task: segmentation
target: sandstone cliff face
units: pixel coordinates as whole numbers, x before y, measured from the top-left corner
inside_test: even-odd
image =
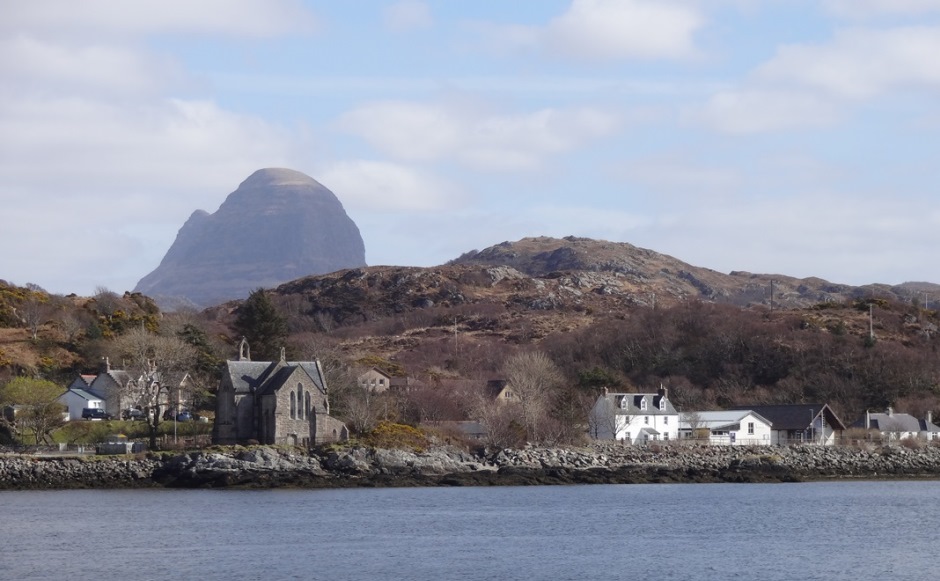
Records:
[[[359,230],[332,192],[305,174],[287,169],[261,169],[252,174],[229,196],[214,215],[198,209],[185,223],[159,266],[138,282],[134,290],[152,297],[164,308],[185,302],[204,307],[234,299],[245,298],[252,289],[269,287],[305,276],[332,272],[341,269],[365,266],[365,249]]]

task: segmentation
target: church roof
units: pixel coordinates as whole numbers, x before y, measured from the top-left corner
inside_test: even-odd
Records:
[[[326,393],[326,383],[319,363],[315,361],[295,362],[245,361],[226,361],[226,372],[236,393],[243,393],[262,392],[269,393],[282,387],[297,370],[301,370],[308,375],[322,392]]]

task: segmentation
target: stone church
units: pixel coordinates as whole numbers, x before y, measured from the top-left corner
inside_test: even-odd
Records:
[[[326,381],[319,361],[287,362],[282,348],[280,361],[251,361],[247,343],[243,340],[239,350],[239,360],[226,362],[217,395],[216,415],[213,430],[213,443],[223,445],[251,443],[308,446],[348,439],[348,430],[342,422],[330,415]]]

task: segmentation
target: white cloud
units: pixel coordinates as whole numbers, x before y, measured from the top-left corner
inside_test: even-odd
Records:
[[[453,209],[463,205],[465,195],[459,187],[448,181],[414,168],[392,163],[362,160],[335,163],[324,167],[318,173],[318,181],[335,193],[345,206],[360,212],[402,212],[411,211],[426,212],[444,209]]]
[[[433,19],[427,3],[419,0],[401,0],[386,8],[384,16],[385,24],[386,28],[394,32],[409,32],[417,29],[428,28],[433,25]]]
[[[828,10],[840,17],[861,19],[889,15],[920,15],[940,11],[940,0],[826,0],[824,4]]]
[[[780,90],[746,89],[720,92],[712,96],[704,106],[690,107],[683,111],[684,121],[705,126],[717,131],[732,134],[750,134],[763,132],[822,127],[832,125],[840,119],[840,111],[833,103],[807,92]]]
[[[790,45],[781,47],[775,57],[758,69],[756,75],[758,79],[775,83],[792,83],[822,90],[840,98],[859,99],[872,97],[896,88],[921,87],[940,88],[940,27],[902,27],[885,30],[851,29],[838,32],[830,43],[815,45]]]
[[[31,91],[45,92],[46,86],[55,85],[57,94],[64,94],[76,91],[84,93],[97,93],[113,98],[135,93],[152,93],[183,76],[174,64],[125,47],[95,44],[67,44],[46,42],[34,37],[18,35],[13,37],[0,38],[0,73],[8,85],[15,85],[20,93]]]
[[[567,10],[544,25],[475,23],[471,26],[485,39],[484,50],[499,53],[508,53],[521,50],[541,51],[547,54],[575,60],[598,61],[629,60],[686,59],[697,55],[693,36],[706,23],[698,9],[689,3],[666,0],[573,0]]]
[[[16,0],[4,4],[4,16],[0,23],[0,31],[14,32],[24,30],[40,31],[53,34],[57,37],[77,35],[88,39],[103,34],[115,37],[130,37],[145,34],[161,33],[214,34],[262,38],[293,32],[305,32],[316,28],[316,19],[299,0],[202,0],[195,2],[184,0],[138,0],[134,2],[119,0],[46,0],[42,2]]]
[[[495,114],[468,107],[445,104],[422,104],[403,102],[381,102],[363,106],[344,115],[339,124],[342,129],[359,135],[382,153],[402,160],[417,161],[453,160],[466,166],[484,170],[502,171],[511,170],[530,170],[540,168],[548,156],[573,150],[592,140],[611,134],[619,129],[620,116],[593,108],[563,109],[547,109],[516,115]]]
[[[635,59],[686,58],[695,54],[693,35],[705,22],[699,13],[688,5],[661,0],[574,0],[566,12],[549,23],[542,32],[542,41],[549,50],[563,55],[588,59]]]

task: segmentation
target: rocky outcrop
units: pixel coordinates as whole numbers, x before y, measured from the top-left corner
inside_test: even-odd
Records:
[[[294,451],[266,447],[196,452],[173,456],[93,457],[89,458],[0,456],[0,489],[126,488],[137,487],[322,487],[563,484],[586,483],[721,482],[774,482],[849,478],[940,478],[940,446],[911,449],[902,446],[863,448],[801,446],[752,448],[669,446],[644,448],[605,443],[582,448],[533,448],[503,450],[487,456],[449,448],[437,448],[423,452],[356,447],[305,454]]]
[[[135,290],[154,298],[163,309],[183,302],[205,307],[233,299],[245,298],[252,289],[269,287],[309,275],[322,274],[365,265],[365,249],[359,230],[332,192],[305,174],[287,169],[262,169],[254,173],[228,196],[214,215],[198,209],[185,223],[159,266],[138,282]]]

